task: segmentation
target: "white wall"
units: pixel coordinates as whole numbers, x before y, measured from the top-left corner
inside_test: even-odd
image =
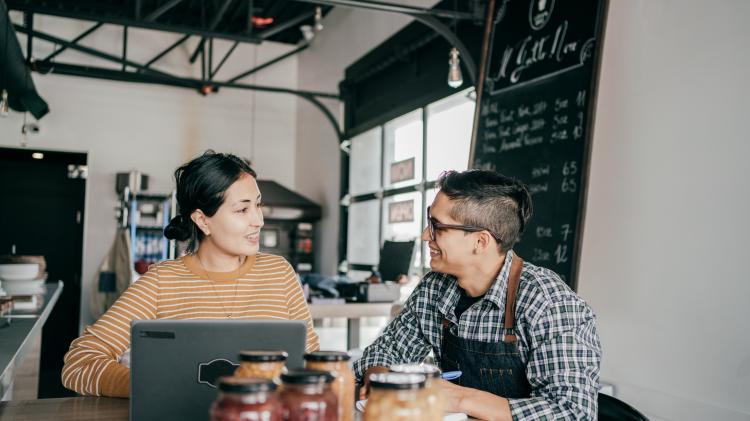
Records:
[[[615,384],[617,395],[658,420],[750,420],[750,311],[747,302],[750,292],[747,265],[747,242],[750,237],[750,186],[747,173],[750,153],[750,82],[747,77],[750,72],[750,2],[739,0],[712,2],[703,0],[611,1],[603,54],[580,275],[579,292],[595,309],[604,350],[602,379]]]
[[[90,323],[89,294],[97,268],[112,243],[116,226],[114,208],[117,202],[115,191],[115,173],[135,169],[150,175],[150,192],[170,192],[174,187],[173,170],[209,147],[222,152],[231,152],[250,158],[261,178],[273,179],[290,188],[295,188],[296,100],[293,95],[224,89],[216,95],[203,97],[192,90],[55,75],[33,74],[39,94],[49,103],[51,112],[39,122],[43,132],[30,138],[29,149],[45,149],[88,153],[89,176],[87,184],[84,232],[82,324]],[[244,46],[238,48],[219,74],[219,79],[232,76],[288,51],[290,46],[265,42],[262,47]],[[130,52],[134,60],[144,62],[177,39],[179,35],[131,29]],[[261,85],[297,88],[297,61],[295,56],[242,81]],[[196,37],[167,56],[157,67],[185,76],[199,77],[199,67],[187,67],[187,59],[198,41]],[[54,18],[36,17],[34,28],[70,39],[92,24]],[[0,146],[18,147],[23,116],[13,112],[9,118],[0,120]],[[120,49],[119,30],[107,25],[83,43],[116,54]],[[92,60],[75,52],[65,52],[58,57],[61,62],[86,60],[98,66],[113,66],[98,59]],[[51,51],[51,44],[35,42],[34,56],[39,58]],[[216,62],[230,43],[217,42]],[[25,46],[25,37],[19,35],[20,42]]]
[[[412,19],[400,14],[340,7],[336,7],[324,19],[324,30],[318,34],[311,47],[299,55],[299,89],[338,93],[338,84],[344,77],[344,69],[355,61],[408,24]],[[340,152],[335,132],[319,110],[301,98],[298,102],[297,114],[299,134],[297,148],[297,187],[300,192],[323,206],[323,217],[318,230],[318,252],[316,259],[320,272],[333,275],[336,271],[339,228],[339,214]],[[336,116],[343,117],[343,107],[337,100],[323,101]],[[420,7],[432,7],[437,0],[412,0],[399,3]]]

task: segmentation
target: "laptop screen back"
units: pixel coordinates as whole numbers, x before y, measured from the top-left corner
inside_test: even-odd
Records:
[[[216,381],[221,376],[231,374],[239,363],[238,356],[242,350],[283,350],[288,353],[287,368],[302,368],[306,336],[306,324],[302,321],[197,320],[148,320],[133,322],[131,326],[131,387],[130,420],[208,420],[210,405],[217,396]]]

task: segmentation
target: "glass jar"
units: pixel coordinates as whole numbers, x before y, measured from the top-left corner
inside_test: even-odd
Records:
[[[251,351],[242,351],[239,355],[240,361],[240,365],[234,373],[234,376],[241,377],[252,377],[270,379],[279,384],[281,383],[280,376],[287,371],[285,365],[288,356],[287,352],[282,351],[256,350]]]
[[[310,353],[304,355],[306,369],[329,371],[334,377],[332,384],[332,389],[337,396],[338,400],[338,417],[340,421],[351,421],[353,417],[355,386],[355,376],[348,363],[350,359],[350,355],[346,352],[330,351],[319,351]]]
[[[427,399],[425,391],[425,376],[420,374],[390,373],[378,373],[369,375],[370,394],[364,411],[364,421],[432,421],[427,404]],[[438,419],[442,419],[442,415]]]
[[[281,392],[281,398],[283,406],[284,421],[336,421],[338,417],[338,399],[331,387],[333,375],[326,371],[312,370],[291,370],[287,373],[282,375],[283,388]]]
[[[282,405],[276,391],[277,385],[270,379],[231,377],[221,377],[218,382],[219,394],[211,407],[210,416],[211,421],[241,421],[250,420],[283,421]]]
[[[413,374],[419,374],[424,375],[426,379],[425,384],[425,392],[427,403],[427,407],[429,411],[429,419],[440,420],[444,415],[445,409],[442,388],[437,380],[441,378],[442,371],[437,366],[429,364],[400,364],[389,367],[391,372]]]

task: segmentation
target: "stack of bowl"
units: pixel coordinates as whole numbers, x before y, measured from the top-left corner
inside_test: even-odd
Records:
[[[0,281],[2,281],[2,289],[9,295],[29,295],[44,293],[44,284],[47,275],[45,271],[46,264],[43,256],[0,256]]]

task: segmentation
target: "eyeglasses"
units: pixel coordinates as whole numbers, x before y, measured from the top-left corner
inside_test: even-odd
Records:
[[[470,225],[445,224],[438,221],[431,216],[430,209],[430,205],[427,208],[427,215],[428,227],[431,241],[435,241],[435,234],[436,230],[443,229],[455,229],[467,232],[477,232],[486,231],[499,243],[501,242],[497,235],[496,235],[489,230],[488,229]]]

